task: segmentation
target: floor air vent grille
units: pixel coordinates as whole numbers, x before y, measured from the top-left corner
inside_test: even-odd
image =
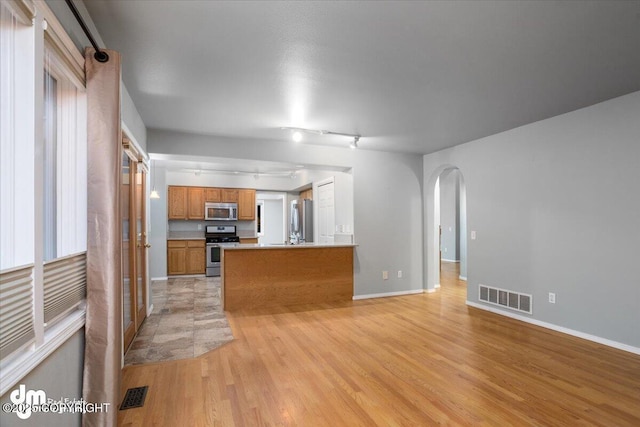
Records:
[[[532,296],[528,294],[518,293],[513,291],[496,288],[479,284],[479,300],[485,302],[504,307],[521,312],[532,314]]]
[[[148,388],[148,386],[142,386],[144,387],[139,387],[128,389],[126,393],[122,403],[119,409],[122,410],[140,407],[143,407]]]

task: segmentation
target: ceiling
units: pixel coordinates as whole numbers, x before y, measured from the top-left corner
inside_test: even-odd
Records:
[[[287,2],[161,1],[141,0],[115,1],[83,0],[107,47],[123,53],[123,80],[147,127],[256,140],[287,140],[291,134],[278,128],[291,126],[362,135],[358,146],[365,149],[418,153],[433,152],[640,90],[640,1],[571,1]],[[348,145],[349,137],[308,135],[306,142]]]

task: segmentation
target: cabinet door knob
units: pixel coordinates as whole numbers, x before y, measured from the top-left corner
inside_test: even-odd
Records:
[[[147,248],[150,248],[151,246],[151,244],[148,244],[148,243],[144,245],[146,249]]]

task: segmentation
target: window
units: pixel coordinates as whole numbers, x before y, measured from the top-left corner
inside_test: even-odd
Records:
[[[86,98],[82,57],[44,2],[37,2],[37,15],[32,0],[0,0],[0,165],[2,169],[0,184],[0,354],[1,396],[85,324],[83,303],[86,288],[87,184],[87,143]],[[36,69],[36,64],[44,64],[42,68]]]

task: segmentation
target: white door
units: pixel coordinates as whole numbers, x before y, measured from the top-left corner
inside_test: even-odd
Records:
[[[318,197],[319,201],[318,208],[319,223],[318,230],[319,234],[318,243],[334,243],[335,219],[334,185],[334,181],[332,181],[318,186]]]

